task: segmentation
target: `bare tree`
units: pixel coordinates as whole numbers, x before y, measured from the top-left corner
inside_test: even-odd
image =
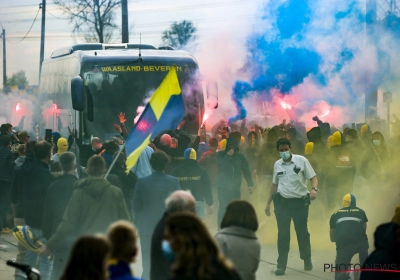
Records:
[[[73,33],[79,35],[83,34],[83,36],[86,42],[98,42],[102,43],[109,42],[112,36],[114,30],[118,26],[114,23],[115,17],[115,11],[121,4],[121,0],[54,0],[54,3],[57,5],[63,10],[70,22],[74,24]]]
[[[169,29],[165,30],[162,34],[162,39],[164,43],[172,47],[180,49],[189,43],[189,41],[192,41],[196,39],[195,33],[197,29],[193,24],[191,21],[184,20],[180,22],[173,22],[170,27]]]

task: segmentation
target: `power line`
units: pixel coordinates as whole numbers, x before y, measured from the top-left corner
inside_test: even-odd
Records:
[[[23,41],[27,36],[31,30],[37,18],[38,14],[40,10],[40,8],[39,8],[35,17],[31,26],[28,31],[25,35],[20,41],[17,42],[7,41],[14,44],[17,44]]]
[[[68,18],[61,18],[54,15],[48,10],[50,9],[46,9],[47,14],[48,13],[53,17],[57,19],[64,20],[68,20]]]

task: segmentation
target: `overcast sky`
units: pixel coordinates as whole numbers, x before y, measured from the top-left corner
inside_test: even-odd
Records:
[[[170,26],[172,21],[191,20],[198,29],[198,45],[208,44],[220,34],[230,38],[229,44],[238,44],[237,48],[242,47],[247,34],[254,28],[258,12],[261,6],[262,0],[223,0],[217,1],[205,0],[197,1],[193,0],[189,1],[179,0],[170,1],[162,0],[129,0],[129,24],[134,27],[130,29],[130,42],[139,43],[139,33],[142,33],[142,43],[152,44],[157,47],[161,45],[161,33]],[[0,22],[6,31],[7,42],[6,46],[7,52],[7,75],[9,76],[21,69],[26,71],[30,84],[38,84],[38,79],[40,44],[41,12],[40,10],[30,32],[23,41],[19,42],[25,35],[29,29],[39,9],[39,0],[20,0],[16,1],[0,0]],[[47,5],[46,24],[45,58],[49,56],[55,49],[73,44],[74,40],[71,34],[72,26],[67,20],[62,20],[66,17],[59,8],[50,0]],[[115,31],[116,42],[120,42],[120,29]],[[120,9],[117,9],[118,17],[116,22],[120,26]],[[214,55],[212,45],[210,45],[210,56]],[[82,38],[76,37],[76,42],[83,42]],[[1,55],[4,49],[0,45]],[[0,71],[2,77],[2,68],[1,66]],[[202,62],[200,58],[200,68]]]

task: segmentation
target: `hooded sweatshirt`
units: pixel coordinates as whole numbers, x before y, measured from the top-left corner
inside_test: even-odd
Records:
[[[190,190],[196,201],[206,201],[207,205],[213,205],[213,200],[211,190],[211,182],[206,170],[196,161],[196,153],[194,149],[188,148],[184,154],[184,159],[181,165],[180,165],[174,169],[171,175],[178,178],[180,186],[184,190]]]
[[[346,194],[343,198],[343,207],[331,216],[330,221],[330,229],[335,229],[336,242],[336,246],[337,250],[343,249],[347,246],[352,245],[358,245],[360,249],[368,249],[368,240],[364,226],[368,221],[367,217],[364,211],[356,206],[356,197],[352,194]]]
[[[386,174],[389,161],[391,155],[385,143],[383,136],[380,132],[376,132],[372,135],[380,135],[383,139],[378,147],[373,145],[370,139],[371,143],[368,149],[366,149],[361,161],[360,171],[362,176],[366,179],[370,179],[373,176],[385,176]]]
[[[61,242],[72,234],[78,237],[84,234],[104,233],[110,224],[119,220],[129,220],[130,218],[121,189],[111,185],[106,179],[95,177],[89,177],[81,180],[76,183],[76,188],[66,209],[61,223],[57,229],[54,235],[50,238],[46,244],[50,251],[53,251]]]
[[[237,139],[233,138],[227,138],[226,150],[218,152],[217,156],[218,174],[218,188],[226,189],[231,190],[240,190],[242,179],[242,173],[249,187],[253,187],[253,183],[249,165],[246,158],[243,154],[239,152],[239,148]],[[230,147],[234,147],[235,151],[234,156],[229,156],[227,153]]]

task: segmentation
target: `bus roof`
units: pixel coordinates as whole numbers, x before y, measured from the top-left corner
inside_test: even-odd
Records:
[[[137,60],[141,57],[144,61],[148,60],[155,61],[165,61],[166,59],[170,59],[179,62],[193,63],[197,64],[197,62],[191,54],[185,51],[165,48],[157,49],[153,46],[144,44],[140,45],[140,57],[139,54],[139,45],[133,44],[79,44],[73,46],[59,49],[53,52],[49,60],[53,60],[59,58],[65,58],[73,55],[78,57],[81,62],[110,62],[110,60],[124,62]]]

